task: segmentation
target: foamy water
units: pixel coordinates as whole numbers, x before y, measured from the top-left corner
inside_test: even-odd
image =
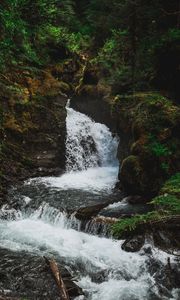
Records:
[[[148,260],[153,257],[163,265],[165,266],[169,255],[153,247],[151,257],[149,257],[142,251],[135,253],[129,253],[122,250],[121,245],[123,241],[119,241],[90,235],[76,230],[72,228],[73,222],[63,213],[61,213],[49,206],[45,204],[29,216],[23,215],[17,219],[13,221],[0,221],[0,242],[1,246],[12,250],[32,252],[41,255],[58,256],[62,258],[65,265],[75,268],[83,267],[83,273],[88,275],[79,275],[78,284],[89,294],[88,299],[98,300],[100,299],[104,300],[139,299],[151,299],[149,295],[160,295],[156,287],[153,275],[150,275],[147,265]],[[92,281],[92,275],[96,276],[97,273],[102,273],[105,279],[103,282],[97,283]]]
[[[148,241],[145,246],[151,248],[150,254],[146,254],[144,249],[136,253],[129,253],[122,250],[120,245],[124,242],[88,234],[80,231],[80,221],[76,220],[73,216],[69,217],[66,213],[41,200],[41,205],[35,210],[31,197],[21,195],[26,208],[21,211],[6,205],[0,211],[0,245],[5,248],[20,252],[22,251],[61,258],[62,263],[69,268],[76,277],[78,285],[83,288],[86,296],[81,296],[76,300],[143,300],[178,299],[179,295],[177,290],[169,291],[169,296],[161,295],[155,281],[154,273],[149,271],[149,263],[153,260],[157,262],[158,268],[163,268],[167,263],[167,259],[169,255],[155,248],[152,244],[148,245]],[[116,157],[118,142],[117,138],[113,137],[109,129],[103,124],[96,123],[88,117],[68,107],[67,108],[67,131],[66,150],[67,164],[66,173],[59,177],[49,177],[29,180],[24,187],[38,182],[46,184],[50,188],[56,188],[59,192],[59,199],[56,201],[61,201],[61,191],[75,190],[86,191],[90,193],[106,194],[111,193],[117,181],[118,173],[118,162]],[[124,205],[124,201],[109,207],[113,208]],[[87,199],[83,199],[84,205]],[[173,256],[170,261],[173,262]]]

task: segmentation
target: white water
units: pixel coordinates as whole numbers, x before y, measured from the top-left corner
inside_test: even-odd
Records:
[[[79,231],[79,222],[73,216],[69,219],[65,213],[63,213],[46,203],[42,203],[40,207],[34,211],[25,211],[21,212],[14,209],[10,209],[6,204],[0,211],[0,245],[11,250],[32,252],[41,255],[60,257],[65,265],[69,266],[73,271],[77,277],[78,283],[87,293],[87,297],[82,296],[78,299],[99,300],[150,300],[153,293],[153,299],[159,299],[158,292],[153,274],[150,274],[148,268],[148,261],[153,258],[165,265],[167,262],[167,255],[163,252],[158,250],[153,247],[152,252],[149,256],[144,253],[143,249],[137,253],[129,253],[122,250],[121,245],[123,241],[119,241],[91,235]],[[93,122],[90,118],[67,107],[67,171],[62,177],[50,177],[40,180],[60,190],[76,189],[83,190],[95,193],[106,192],[110,192],[116,183],[118,170],[118,166],[116,158],[117,139],[113,138],[108,128],[104,125]],[[98,274],[102,274],[104,279],[99,282],[92,281]],[[24,197],[24,201],[27,205],[32,203],[32,198]],[[162,299],[177,299],[175,290],[174,297],[170,298],[165,297]],[[86,146],[85,151],[83,146],[85,142]]]
[[[67,105],[67,114],[66,125],[67,129],[66,150],[66,173],[60,177],[47,177],[41,180],[45,183],[62,190],[75,189],[89,191],[96,193],[104,191],[108,192],[112,190],[117,180],[119,166],[118,165],[118,161],[116,157],[118,144],[118,140],[117,137],[113,137],[108,127],[103,124],[97,123],[87,116],[74,110]]]
[[[0,221],[0,242],[1,246],[12,250],[19,251],[23,250],[43,255],[55,256],[59,255],[67,265],[74,267],[81,265],[83,269],[83,273],[88,275],[79,276],[78,283],[84,290],[88,292],[88,299],[95,300],[116,300],[129,299],[140,300],[151,299],[149,296],[150,290],[154,295],[158,295],[158,291],[156,287],[154,278],[149,273],[147,267],[147,263],[149,259],[142,249],[139,253],[129,253],[122,250],[121,245],[123,241],[118,241],[110,239],[97,237],[72,229],[71,227],[79,224],[73,224],[74,220],[69,218],[64,214],[44,203],[40,208],[30,215],[17,214],[17,220]],[[166,264],[168,255],[153,248],[151,257],[156,258],[156,261],[161,261],[162,264]],[[105,281],[98,283],[92,282],[91,273],[95,275],[100,271],[105,277]]]

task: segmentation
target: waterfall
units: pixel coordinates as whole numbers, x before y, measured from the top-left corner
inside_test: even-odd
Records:
[[[79,190],[90,191],[94,193],[111,192],[115,185],[118,175],[119,164],[117,158],[117,149],[119,141],[117,137],[112,135],[109,129],[106,125],[94,122],[93,120],[84,114],[80,113],[69,107],[69,100],[66,108],[67,112],[66,125],[67,130],[66,147],[66,173],[60,177],[49,177],[42,179],[43,182],[61,190],[77,189]]]
[[[67,158],[66,167],[67,171],[71,171],[84,170],[95,167],[102,166],[104,167],[117,165],[118,163],[116,156],[117,152],[118,141],[117,137],[113,137],[108,127],[103,124],[95,123],[92,119],[85,115],[70,108],[68,103],[67,108],[66,106],[67,111],[66,126],[67,130],[66,149],[66,160]]]
[[[6,249],[12,250],[21,258],[25,252],[29,255],[28,266],[32,253],[38,256],[54,257],[62,262],[75,277],[77,284],[84,290],[84,295],[75,300],[140,300],[179,299],[180,293],[178,289],[167,289],[163,274],[167,264],[167,258],[170,257],[172,266],[174,262],[173,256],[157,249],[148,240],[140,251],[136,253],[125,252],[121,248],[123,241],[105,237],[108,232],[107,224],[99,224],[99,219],[93,219],[85,224],[85,232],[81,231],[81,222],[68,212],[78,207],[91,205],[92,201],[101,203],[113,195],[113,189],[117,180],[118,170],[118,162],[116,158],[118,139],[114,137],[106,126],[95,122],[87,116],[78,112],[67,106],[67,125],[66,154],[67,163],[66,172],[62,176],[33,179],[27,181],[21,186],[13,189],[9,195],[10,201],[0,209],[0,247],[5,249],[4,259],[10,262]],[[21,274],[16,273],[13,278],[13,291],[20,293]],[[0,268],[8,274],[7,281],[10,273],[5,264],[1,265],[0,259]],[[100,229],[105,236],[98,236]],[[37,299],[34,293],[30,299]],[[38,279],[40,273],[37,268]],[[20,298],[25,298],[23,293]],[[31,290],[27,285],[27,291]]]

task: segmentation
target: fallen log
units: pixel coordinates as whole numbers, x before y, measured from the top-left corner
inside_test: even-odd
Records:
[[[63,280],[57,264],[55,260],[53,259],[49,259],[45,257],[44,258],[50,269],[56,282],[57,286],[59,290],[60,296],[62,300],[70,300],[69,296],[67,291]]]

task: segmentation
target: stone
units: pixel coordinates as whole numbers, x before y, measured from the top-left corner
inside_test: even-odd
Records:
[[[101,210],[108,205],[106,202],[104,203],[95,205],[86,207],[83,207],[79,209],[78,210],[75,215],[76,218],[80,220],[88,220],[97,215],[99,212]]]
[[[123,251],[124,250],[128,252],[136,252],[140,250],[144,244],[145,238],[143,235],[138,235],[131,237],[126,240],[122,245],[121,247]]]
[[[126,201],[127,201],[131,204],[137,204],[146,203],[147,201],[148,200],[143,197],[138,195],[133,195],[135,196],[130,196],[126,197]]]
[[[53,276],[50,270],[43,257],[41,257],[23,252],[14,252],[10,250],[4,249],[0,249],[1,265],[3,265],[3,274],[1,271],[0,274],[0,291],[9,290],[8,297],[2,293],[0,293],[0,298],[2,294],[2,299],[8,300],[15,299],[17,300],[20,299],[59,300],[59,291],[57,285]],[[69,296],[74,298],[83,294],[82,289],[74,283],[71,275],[67,269],[63,265],[57,261],[58,267],[66,287],[69,291]]]

